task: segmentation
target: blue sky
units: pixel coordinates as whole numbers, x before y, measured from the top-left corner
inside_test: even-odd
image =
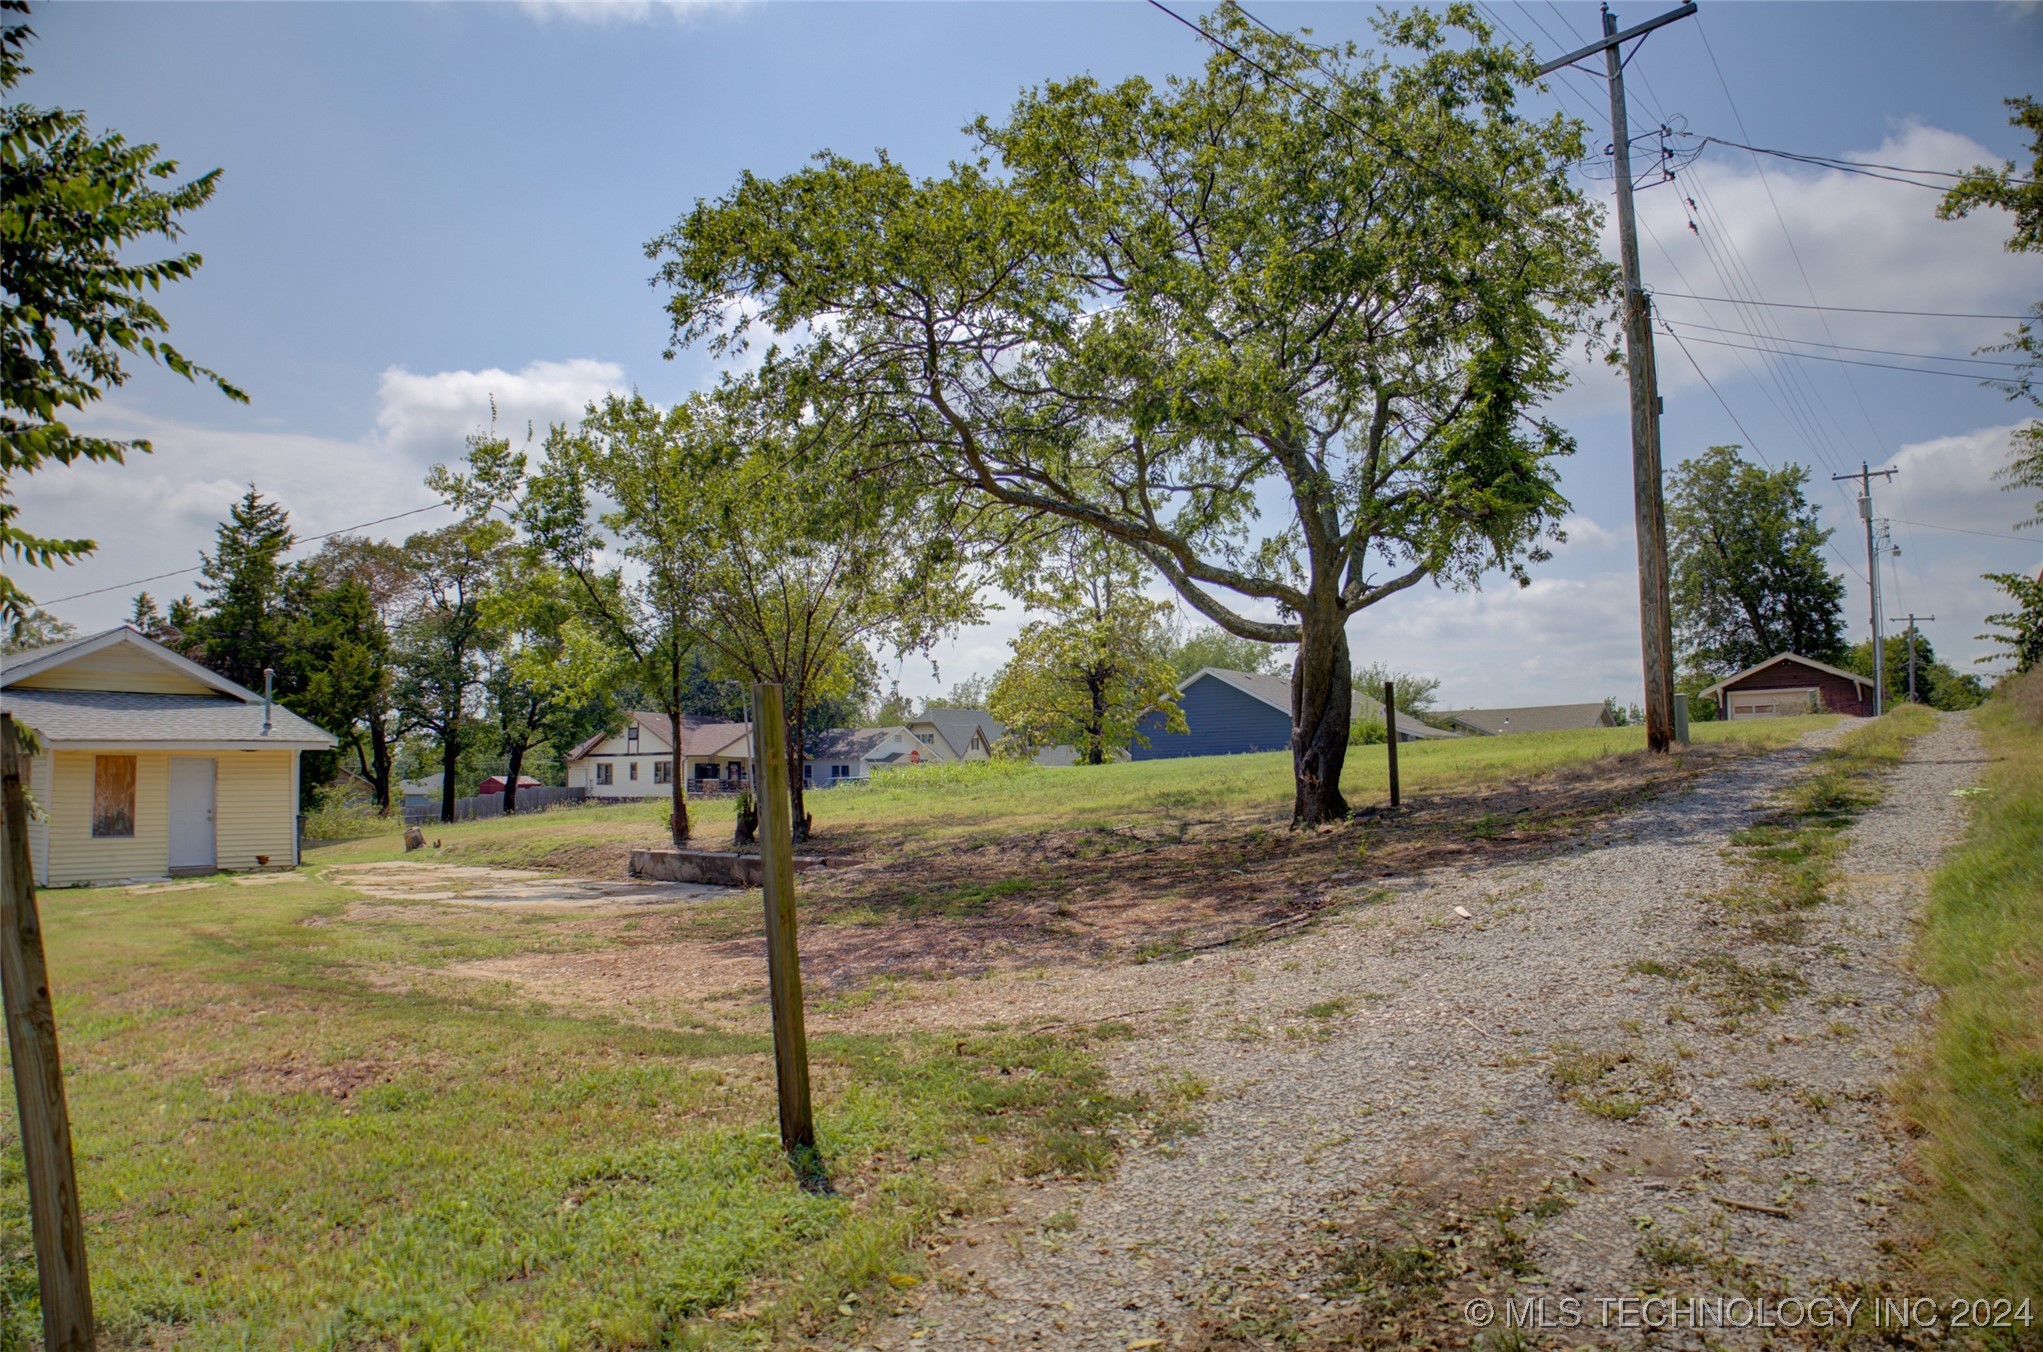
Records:
[[[55,4],[37,8],[27,98],[87,110],[94,124],[158,143],[192,170],[225,169],[219,196],[190,223],[206,268],[163,298],[177,344],[251,391],[247,409],[147,373],[107,400],[95,423],[153,436],[158,453],[126,468],[57,470],[16,488],[36,525],[100,538],[97,559],[27,584],[50,599],[188,566],[245,481],[285,500],[308,535],[425,505],[424,469],[459,454],[494,394],[511,427],[570,416],[603,389],[633,386],[668,401],[714,376],[698,357],[659,358],[667,331],[642,246],[698,198],[723,192],[742,170],[783,174],[823,147],[860,155],[880,146],[929,173],[968,148],[957,128],[979,112],[999,115],[1022,87],[1083,72],[1107,79],[1193,70],[1207,55],[1196,37],[1146,3],[1106,4]],[[2043,563],[2043,530],[2018,541],[1930,526],[2010,533],[2025,504],[1989,483],[2018,410],[1969,381],[1707,347],[1769,322],[1778,336],[1894,351],[1963,355],[2007,324],[1732,307],[1662,299],[1661,311],[1684,329],[1716,395],[1665,339],[1660,354],[1668,462],[1717,442],[1744,441],[1719,393],[1767,460],[1807,463],[1842,554],[1863,569],[1857,517],[1827,475],[1867,459],[1905,471],[1879,503],[1904,553],[1889,562],[1888,609],[1937,614],[1925,630],[1947,655],[1969,659],[1992,595],[1976,574]],[[2043,6],[2000,4],[1754,4],[1720,0],[1650,38],[1631,68],[1642,113],[1684,119],[1688,131],[1772,147],[1937,169],[2020,152],[2000,99],[2035,88],[2043,62]],[[1641,193],[1646,278],[1656,289],[1834,306],[2012,313],[2043,294],[2043,259],[2004,254],[2005,217],[1941,223],[1932,192],[1800,167],[1712,148],[1674,184]],[[1500,583],[1470,595],[1418,588],[1355,621],[1357,656],[1437,675],[1458,704],[1637,696],[1637,627],[1622,379],[1591,367],[1554,408],[1582,445],[1563,477],[1578,514],[1572,541],[1525,592]],[[998,665],[1020,616],[1011,609],[899,673],[904,688],[922,693]],[[1485,4],[1501,23],[1550,56],[1598,24],[1593,5]],[[1366,40],[1371,5],[1254,4],[1271,24]],[[1596,146],[1608,141],[1602,82],[1574,75],[1528,101],[1590,118]],[[55,605],[81,627],[117,621],[135,587]],[[1853,577],[1849,617],[1864,630],[1863,582]],[[444,519],[429,512],[377,529],[397,533]],[[147,585],[161,597],[190,585],[173,577]],[[1626,5],[1626,25],[1660,10]]]

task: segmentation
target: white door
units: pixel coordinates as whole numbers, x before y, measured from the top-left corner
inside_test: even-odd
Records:
[[[215,836],[216,760],[209,757],[172,757],[169,762],[168,815],[168,862],[171,869],[212,869],[217,863]]]

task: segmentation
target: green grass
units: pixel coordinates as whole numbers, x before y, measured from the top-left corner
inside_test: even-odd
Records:
[[[1047,831],[1084,831],[1089,852],[1105,856],[1180,836],[1188,820],[1226,820],[1280,831],[1287,822],[1294,788],[1288,752],[1053,769],[1011,764],[929,767],[882,777],[869,786],[812,792],[806,801],[817,822],[820,849],[846,832],[972,849]],[[1644,749],[1644,729],[1627,727],[1410,743],[1399,747],[1401,785],[1408,799],[1473,787],[1521,783],[1541,775],[1578,769]],[[434,856],[461,863],[574,869],[579,851],[658,841],[664,830],[665,802],[616,806],[583,806],[424,829],[444,846]],[[1691,735],[1698,746],[1777,747],[1835,720],[1815,717],[1695,724]],[[1343,776],[1343,790],[1357,808],[1387,801],[1387,760],[1382,747],[1351,747]],[[307,862],[351,862],[402,857],[400,832],[394,827],[380,837],[308,848]],[[705,843],[727,840],[735,823],[729,799],[691,802],[696,837]]]
[[[1920,1268],[1927,1288],[2020,1300],[2043,1293],[2043,671],[2036,671],[2005,689],[1975,715],[1994,763],[1973,803],[1968,835],[1937,873],[1920,949],[1921,969],[1944,993],[1924,1064],[1904,1088],[1904,1107],[1920,1134],[1916,1150],[1928,1184],[1920,1196],[1917,1219],[1926,1237]]]
[[[812,1044],[821,1150],[831,1189],[808,1189],[778,1148],[769,1039],[758,1029],[727,1024],[658,1029],[561,1014],[483,983],[428,982],[428,992],[379,988],[375,974],[394,965],[429,968],[474,957],[586,947],[573,920],[472,911],[433,927],[310,880],[247,888],[223,881],[195,890],[134,894],[118,889],[53,892],[42,897],[97,1309],[114,1345],[343,1348],[754,1346],[828,1334],[847,1296],[875,1303],[916,1276],[915,1237],[1018,1172],[1092,1175],[1114,1158],[1118,1125],[1142,1105],[1108,1092],[1087,1040],[1113,1035],[817,1036]],[[19,1143],[10,1113],[0,1143],[0,1347],[28,1347],[40,1328]]]

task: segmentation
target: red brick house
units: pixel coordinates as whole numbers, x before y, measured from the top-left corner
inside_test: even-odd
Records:
[[[1872,716],[1874,695],[1872,679],[1791,653],[1783,653],[1738,673],[1699,692],[1717,702],[1719,717],[1726,720],[1824,713]]]

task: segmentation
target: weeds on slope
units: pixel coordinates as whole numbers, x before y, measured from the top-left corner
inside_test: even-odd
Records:
[[[1971,1297],[2008,1298],[2018,1303],[2043,1291],[2043,842],[2043,669],[2012,682],[1976,716],[1993,761],[1962,844],[1948,855],[1934,881],[1918,956],[1924,976],[1943,991],[1935,1027],[1921,1064],[1903,1088],[1903,1106],[1917,1139],[1915,1157],[1920,1173],[1915,1219],[1924,1236],[1919,1263],[1923,1282]],[[1981,1334],[2012,1346],[2036,1335],[2033,1327]]]

